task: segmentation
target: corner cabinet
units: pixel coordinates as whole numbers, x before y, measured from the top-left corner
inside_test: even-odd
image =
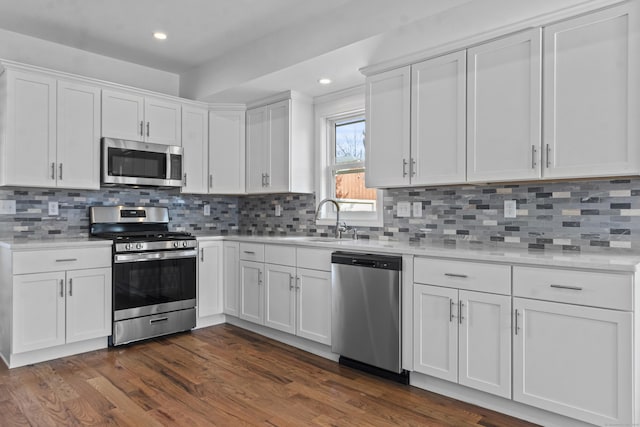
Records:
[[[2,284],[3,303],[11,306],[3,306],[2,320],[10,329],[2,328],[3,335],[0,346],[1,355],[11,368],[89,350],[106,347],[106,339],[111,333],[111,300],[112,296],[111,263],[111,247],[102,248],[11,251],[3,249],[2,258],[10,267],[3,271]]]
[[[102,136],[107,137],[168,145],[181,145],[181,104],[171,100],[153,97],[146,97],[133,92],[124,92],[104,89],[102,97]]]
[[[182,110],[182,146],[184,151],[183,164],[183,185],[181,189],[181,193],[200,194],[208,194],[209,149],[208,138],[209,130],[207,109],[189,105],[183,105]]]
[[[467,80],[467,180],[472,182],[500,181],[540,178],[541,102],[541,30],[537,28],[487,43],[468,49]]]
[[[209,152],[208,163],[209,167],[208,186],[208,192],[214,194],[245,194],[245,111],[244,107],[229,108],[212,110],[209,113]]]
[[[299,95],[292,96],[291,98],[256,108],[248,109],[246,113],[246,190],[248,194],[265,193],[284,193],[288,192],[311,193],[313,189],[313,107],[310,101]]]
[[[7,67],[0,80],[0,91],[3,107],[0,111],[0,125],[2,137],[2,157],[0,181],[3,185],[52,188],[99,189],[100,88],[73,81],[60,80],[48,75]]]
[[[640,121],[640,37],[638,33],[640,19],[638,2],[629,2],[620,6],[550,25],[544,28],[544,106],[545,177],[558,178],[636,175],[640,173]]]

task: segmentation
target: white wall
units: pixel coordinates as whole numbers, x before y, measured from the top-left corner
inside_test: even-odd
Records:
[[[0,59],[4,59],[94,78],[172,95],[179,95],[179,75],[119,60],[21,34],[0,29]]]

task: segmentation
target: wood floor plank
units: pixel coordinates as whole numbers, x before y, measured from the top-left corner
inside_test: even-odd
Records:
[[[419,389],[383,380],[230,325],[219,325],[182,334],[115,348],[106,349],[12,370],[0,366],[0,426],[172,426],[359,426],[435,426],[532,427],[529,423]]]

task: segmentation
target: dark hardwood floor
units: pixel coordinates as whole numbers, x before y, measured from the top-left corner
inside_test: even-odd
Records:
[[[10,370],[0,362],[0,426],[105,425],[130,426],[235,426],[244,425],[285,426],[374,426],[393,425],[416,426],[528,426],[532,424],[418,389],[376,378],[230,325],[220,325],[183,334],[114,349],[103,350]]]

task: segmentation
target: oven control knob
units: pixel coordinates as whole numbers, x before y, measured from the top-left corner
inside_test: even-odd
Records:
[[[173,244],[174,247],[177,248],[179,247],[179,242],[177,241],[176,240]]]
[[[125,247],[124,245],[125,250],[130,250],[132,249],[132,245],[131,243],[127,243],[126,245],[125,243]]]
[[[187,241],[184,241],[182,244],[182,245],[185,249],[188,245]]]
[[[141,249],[143,248],[143,244],[141,243],[137,243],[135,247],[137,248],[135,249]]]

